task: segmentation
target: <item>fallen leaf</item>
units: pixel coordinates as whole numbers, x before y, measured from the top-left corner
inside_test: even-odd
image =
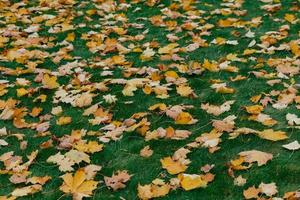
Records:
[[[129,181],[132,175],[129,175],[127,171],[125,170],[121,171],[118,171],[111,176],[113,177],[109,177],[105,176],[104,179],[106,186],[113,189],[115,191],[119,189],[125,188],[126,187],[125,183]]]
[[[178,161],[174,161],[171,157],[166,157],[160,160],[160,161],[162,165],[162,168],[167,169],[168,173],[173,174],[171,175],[175,174],[178,174],[185,171],[187,168],[187,166],[183,164]]]
[[[93,189],[94,191],[97,187],[98,182],[96,181],[90,180],[86,180],[86,175],[84,171],[84,169],[80,169],[75,172],[74,176],[73,177],[71,173],[63,174],[65,175],[61,176],[64,182],[63,183],[60,187],[60,190],[67,194],[71,194],[73,195],[73,199],[77,199],[79,200],[83,198],[84,197],[88,197],[92,195]]]
[[[153,152],[153,150],[149,148],[151,147],[148,145],[146,146],[140,151],[140,155],[143,157],[147,158],[152,156]]]
[[[281,146],[289,150],[296,150],[300,149],[300,145],[298,141],[295,140],[295,141]]]
[[[207,186],[207,182],[204,180],[203,180],[201,176],[196,174],[179,174],[178,177],[179,180],[182,188],[187,191],[195,189],[200,187],[205,188]]]
[[[258,132],[258,136],[261,138],[268,140],[274,141],[278,141],[287,139],[288,137],[285,132],[281,131],[275,131],[271,129],[267,129],[265,130],[264,130],[260,132]]]
[[[258,189],[253,186],[254,187],[249,187],[249,188],[243,191],[243,196],[244,194],[245,199],[251,199],[258,198],[258,194],[260,193],[260,189]]]
[[[59,85],[57,82],[57,77],[55,76],[51,76],[48,74],[44,74],[42,81],[42,85],[43,84],[45,88],[50,89],[54,89],[60,86]]]
[[[256,162],[257,162],[258,166],[260,166],[264,165],[270,160],[272,160],[273,156],[272,154],[263,152],[262,151],[252,150],[250,151],[244,151],[239,153],[240,156],[244,157],[245,162],[251,163]]]

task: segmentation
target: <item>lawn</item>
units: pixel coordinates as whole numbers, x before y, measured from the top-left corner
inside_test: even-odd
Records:
[[[62,199],[118,199],[125,200],[144,199],[197,200],[280,199],[295,200],[300,198],[300,93],[300,2],[296,0],[148,0],[117,1],[107,0],[0,0],[0,199],[42,199],[47,200]]]

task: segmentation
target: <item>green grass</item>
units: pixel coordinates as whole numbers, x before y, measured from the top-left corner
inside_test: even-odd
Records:
[[[230,82],[229,77],[234,77],[238,74],[223,71],[216,73],[206,71],[200,75],[178,74],[187,79],[189,84],[198,96],[197,98],[180,97],[173,86],[167,99],[157,99],[154,94],[146,95],[139,88],[132,97],[122,95],[123,86],[111,84],[109,92],[96,92],[97,96],[93,98],[93,104],[103,101],[102,96],[106,94],[117,95],[118,101],[112,105],[102,103],[103,107],[113,113],[113,119],[123,121],[138,112],[146,112],[149,106],[160,102],[170,105],[186,104],[195,106],[188,111],[199,121],[193,125],[175,125],[173,120],[153,112],[147,117],[151,124],[150,129],[154,130],[159,127],[173,126],[174,128],[191,130],[193,135],[182,141],[164,139],[145,141],[143,137],[136,132],[124,133],[123,139],[105,144],[103,151],[91,155],[91,163],[103,166],[102,170],[96,175],[95,180],[103,181],[103,176],[111,176],[116,170],[126,170],[133,175],[130,181],[126,184],[126,188],[114,192],[101,183],[93,193],[92,199],[118,199],[122,197],[129,200],[137,199],[137,184],[148,184],[157,177],[167,180],[174,177],[161,168],[160,159],[167,156],[172,156],[175,151],[192,141],[203,133],[211,131],[212,127],[210,123],[212,119],[222,119],[230,115],[236,115],[236,127],[247,127],[259,130],[268,128],[259,123],[247,120],[248,115],[242,107],[253,104],[249,99],[253,96],[262,93],[268,93],[272,90],[284,90],[282,83],[273,87],[266,84],[266,79],[257,78],[249,72],[257,69],[252,68],[258,62],[249,60],[245,63],[235,62],[231,63],[240,69],[239,74],[247,77],[245,81]],[[279,191],[278,196],[282,197],[285,192],[294,191],[300,188],[300,154],[298,150],[294,152],[283,149],[282,145],[300,139],[300,133],[298,129],[288,127],[285,115],[290,113],[300,114],[293,103],[285,110],[276,110],[269,105],[263,112],[268,114],[279,122],[271,129],[286,131],[289,139],[285,141],[273,142],[265,140],[253,135],[242,135],[233,140],[229,140],[227,132],[222,135],[221,149],[213,154],[208,153],[206,148],[193,149],[188,157],[192,162],[185,173],[201,174],[200,167],[210,163],[216,166],[211,172],[216,175],[214,181],[205,188],[201,188],[190,191],[185,191],[179,188],[161,199],[173,199],[184,200],[188,199],[221,200],[228,200],[243,199],[243,190],[254,185],[257,186],[262,182],[266,183],[275,182]],[[46,162],[48,157],[55,154],[59,151],[54,147],[47,149],[40,149],[39,145],[43,142],[49,140],[52,136],[35,137],[36,131],[28,129],[18,129],[12,125],[12,121],[6,121],[0,120],[0,128],[5,127],[12,133],[23,133],[28,143],[26,150],[20,150],[18,141],[13,137],[4,137],[10,146],[0,148],[0,155],[9,151],[13,151],[25,159],[34,150],[39,149],[38,157],[28,170],[35,176],[43,176],[48,175],[53,178],[44,185],[42,191],[19,199],[71,199],[71,196],[65,195],[58,189],[62,182],[60,176],[64,174],[59,171],[57,166]],[[54,37],[55,47],[42,50],[51,53],[56,52],[62,47],[56,44],[64,40],[67,34],[72,32],[76,33],[76,39],[72,43],[75,49],[69,53],[74,58],[55,64],[50,57],[42,61],[37,67],[54,71],[61,65],[75,60],[75,56],[86,63],[82,69],[90,74],[92,82],[101,82],[106,78],[99,76],[103,69],[90,67],[96,57],[108,58],[119,53],[109,53],[105,55],[90,52],[86,46],[86,41],[80,38],[82,34],[92,31],[101,32],[107,27],[93,28],[93,25],[99,24],[102,17],[93,14],[91,22],[85,20],[83,16],[75,16],[71,23],[75,25],[86,23],[85,27],[55,34],[48,34],[49,27],[43,25],[39,35],[46,37]],[[135,42],[127,41],[122,43],[125,47],[132,43],[141,47],[145,42],[157,41],[161,47],[169,43],[165,35],[173,32],[163,27],[153,26],[149,21],[140,19],[162,14],[160,9],[178,1],[163,1],[153,7],[147,6],[144,1],[133,5],[126,11],[115,11],[126,15],[129,23],[144,23],[144,29],[128,28],[127,36],[140,34],[148,28],[149,31],[141,42]],[[258,7],[264,4],[257,0],[244,2],[242,9],[248,10],[247,15],[239,17],[244,20],[249,20],[254,17],[262,16],[262,24],[256,28],[250,28],[255,34],[256,41],[268,31],[277,31],[279,27],[286,24],[290,25],[289,36],[278,43],[288,42],[299,38],[300,27],[299,22],[293,25],[285,21],[274,23],[274,18],[283,18],[285,13],[292,13],[299,17],[299,12],[289,11],[293,4],[300,6],[299,2],[291,0],[282,1],[282,9],[270,15]],[[210,44],[208,48],[201,48],[189,53],[180,53],[181,57],[186,58],[181,63],[187,64],[191,61],[196,61],[202,63],[205,58],[218,61],[231,53],[236,53],[242,58],[242,53],[252,39],[233,36],[230,31],[236,30],[240,32],[242,36],[247,32],[246,28],[221,28],[217,26],[211,30],[211,36],[202,36],[209,44],[215,37],[223,37],[229,40],[238,40],[240,44],[235,46],[227,45],[219,46]],[[233,184],[233,179],[228,175],[226,163],[236,158],[239,152],[253,149],[271,153],[275,156],[268,164],[261,167],[255,165],[248,170],[235,173],[247,179],[247,183],[242,187],[238,187]],[[72,117],[72,123],[64,126],[58,126],[55,122],[58,117],[53,117],[50,121],[51,125],[49,131],[55,136],[59,137],[70,134],[71,130],[82,129],[98,131],[103,125],[93,126],[87,122],[89,118],[82,116],[84,109],[80,108],[75,108],[68,104],[58,103],[62,106],[64,115]],[[50,113],[53,105],[52,100],[55,90],[41,89],[30,97],[16,97],[17,86],[13,86],[1,99],[15,98],[20,101],[19,107],[27,107],[29,111],[34,107],[43,107],[43,114]],[[210,15],[208,12],[220,7],[222,2],[218,0],[196,1],[195,6],[199,9],[207,11],[202,17],[211,17],[205,22],[217,25],[217,20],[235,16]],[[200,108],[201,103],[220,104],[227,100],[236,100],[231,110],[217,117],[208,114]],[[146,66],[156,68],[158,64],[170,64],[170,61],[161,61],[157,52],[152,61],[142,62],[139,57],[140,53],[131,52],[125,55],[127,61],[132,62],[134,67],[141,67]],[[210,79],[220,79],[236,90],[235,94],[219,94],[210,88]],[[8,195],[14,188],[24,186],[24,184],[14,185],[8,181],[9,175],[0,175],[0,195]],[[78,1],[74,6],[65,6],[70,12],[84,11],[96,7],[92,1]],[[0,79],[9,80],[11,84],[15,82],[17,78],[25,78],[32,81],[32,87],[37,87],[41,85],[33,82],[36,74],[27,74],[18,76],[10,76],[0,73]],[[253,55],[263,59],[292,56],[290,51],[279,51],[272,55],[262,54]],[[177,34],[181,38],[178,42],[182,47],[192,43],[191,38],[185,30]],[[149,144],[155,153],[149,158],[144,158],[139,155],[140,149]],[[0,65],[8,68],[25,67],[23,63],[0,61]],[[47,101],[43,103],[33,103],[33,99],[41,94],[47,94]],[[59,85],[66,85],[70,83],[72,76],[64,76],[58,78]],[[122,78],[123,67],[115,67],[113,78]],[[28,1],[24,7],[30,8],[38,5],[38,1]],[[52,8],[44,13],[58,15],[59,11]],[[262,69],[272,73],[277,70],[264,65]],[[6,44],[1,50],[3,55],[4,50],[12,48],[11,44]],[[8,12],[0,9],[0,20],[5,21],[3,13]],[[27,117],[28,122],[38,122],[37,118]],[[18,26],[24,29],[27,25],[18,20]],[[0,29],[5,29],[9,23],[1,23]],[[110,38],[119,38],[118,34],[110,34]],[[90,136],[85,138],[96,140],[97,136]],[[74,168],[78,169],[86,165],[82,163]],[[293,77],[299,84],[299,75]],[[138,12],[132,12],[138,7],[142,9]],[[177,25],[181,25],[183,20],[179,19]],[[124,104],[128,101],[133,101],[133,104]],[[290,84],[290,79],[282,81]],[[87,4],[80,7],[76,6],[83,3]],[[4,169],[4,164],[0,163],[1,169]],[[134,74],[133,78],[140,76]],[[197,33],[195,29],[191,32]],[[182,9],[178,11],[184,13]],[[40,14],[30,14],[35,16]]]

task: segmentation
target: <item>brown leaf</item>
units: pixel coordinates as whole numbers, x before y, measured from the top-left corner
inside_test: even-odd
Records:
[[[129,175],[127,171],[125,170],[121,171],[118,171],[111,176],[113,177],[109,177],[105,176],[104,179],[106,186],[113,189],[115,191],[119,189],[125,188],[126,187],[125,183],[129,181],[132,175]]]

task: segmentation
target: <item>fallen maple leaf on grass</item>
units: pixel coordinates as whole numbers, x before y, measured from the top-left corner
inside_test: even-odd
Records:
[[[160,161],[162,165],[162,168],[167,169],[168,173],[173,174],[177,174],[183,172],[187,169],[187,166],[183,164],[178,161],[174,161],[171,157],[166,157],[160,160]]]
[[[181,187],[186,191],[195,189],[201,187],[205,188],[207,185],[207,181],[204,180],[202,176],[195,174],[180,174],[179,173],[178,178],[180,181]]]
[[[151,184],[143,185],[138,184],[138,197],[143,200],[146,200],[159,197],[162,197],[166,195],[170,192],[171,187],[170,184],[166,184],[163,180],[159,179],[155,179]]]
[[[264,165],[270,160],[274,157],[272,156],[274,155],[260,151],[254,150],[250,150],[252,151],[244,151],[239,153],[239,155],[243,157],[245,161],[246,162],[250,163],[257,162],[258,166],[260,166]]]
[[[277,187],[275,183],[268,183],[270,184],[261,183],[257,189],[255,186],[250,187],[247,189],[243,191],[243,196],[244,194],[245,199],[250,199],[259,198],[259,194],[261,194],[265,195],[269,197],[271,197],[278,193]]]
[[[281,131],[275,131],[271,129],[266,129],[266,130],[259,132],[258,131],[258,136],[264,139],[270,140],[273,141],[278,141],[287,139],[288,137],[285,132]]]
[[[57,82],[57,77],[53,76],[51,76],[48,74],[44,74],[42,81],[42,85],[43,84],[45,88],[50,89],[54,89],[60,86],[59,85]]]
[[[118,171],[111,176],[113,177],[109,177],[105,176],[104,179],[106,186],[113,189],[115,191],[119,189],[125,188],[126,187],[125,183],[129,181],[132,175],[129,175],[127,171],[125,170],[121,171]]]
[[[151,156],[152,156],[153,152],[153,151],[148,144],[147,146],[146,146],[140,151],[140,155],[143,157],[147,158]]]
[[[65,175],[61,176],[64,182],[63,183],[60,187],[60,190],[67,194],[71,194],[72,195],[74,200],[80,200],[84,197],[88,197],[92,195],[93,189],[94,191],[97,187],[98,182],[97,181],[89,180],[85,180],[87,179],[86,176],[84,169],[80,169],[75,172],[74,176],[73,177],[71,173],[63,174]]]

